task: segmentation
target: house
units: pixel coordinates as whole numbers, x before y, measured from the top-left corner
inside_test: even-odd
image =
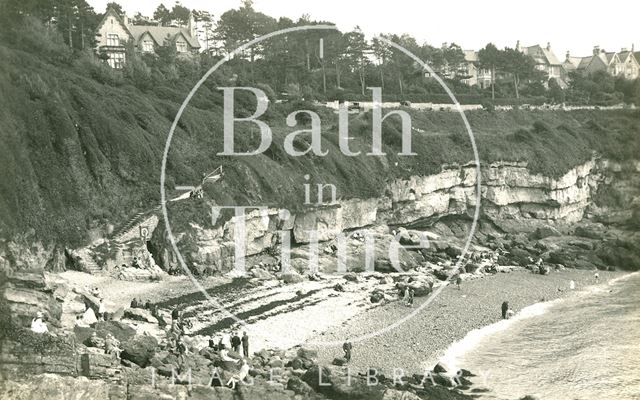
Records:
[[[141,25],[135,25],[130,22],[126,15],[121,17],[115,10],[109,7],[96,30],[96,49],[98,53],[103,54],[107,57],[107,62],[112,68],[121,69],[126,61],[126,46],[130,45],[136,52],[154,54],[159,46],[175,46],[178,56],[187,57],[197,53],[201,49],[197,38],[195,22],[192,13],[186,27],[175,26]]]
[[[630,52],[628,49],[624,48],[618,53],[618,57],[620,61],[621,75],[626,79],[632,80],[638,78],[640,75],[640,63],[638,59],[634,54],[634,47],[632,44]]]
[[[563,79],[564,76],[563,65],[552,51],[550,43],[545,47],[538,45],[523,47],[520,46],[520,41],[517,41],[516,46],[516,50],[520,51],[524,54],[528,55],[533,58],[536,64],[536,69],[543,71],[546,75],[547,80],[550,79],[556,79],[562,88],[567,86]]]
[[[465,62],[461,67],[460,73],[458,74],[465,77],[460,81],[470,86],[479,86],[483,88],[489,87],[491,83],[491,70],[480,68],[478,56],[478,52],[474,50],[463,50]]]
[[[640,64],[634,54],[632,45],[631,51],[623,48],[620,52],[608,52],[601,50],[599,46],[595,46],[591,56],[583,57],[572,57],[567,52],[567,57],[563,65],[567,71],[576,71],[586,75],[590,75],[598,71],[604,71],[612,76],[622,76],[628,79],[634,79],[640,76]]]

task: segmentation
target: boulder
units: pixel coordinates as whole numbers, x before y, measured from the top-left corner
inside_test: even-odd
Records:
[[[348,281],[354,282],[358,282],[359,279],[358,278],[357,274],[353,272],[346,273],[348,274],[343,275],[343,278]]]
[[[447,369],[443,363],[439,362],[434,366],[433,371],[435,373],[446,373],[447,371]]]
[[[318,354],[317,350],[305,348],[300,347],[297,351],[297,356],[302,359],[305,360],[313,360],[317,359],[318,355]]]
[[[342,366],[346,364],[347,364],[348,361],[343,357],[337,357],[333,360],[332,364],[338,366]]]
[[[378,303],[384,300],[384,293],[381,291],[378,290],[371,293],[370,300],[371,303]]]
[[[264,280],[266,280],[273,279],[273,275],[264,269],[259,267],[254,267],[251,271],[252,276],[257,279]]]
[[[546,226],[539,227],[530,235],[532,239],[537,240],[543,239],[548,237],[561,236],[562,234],[555,228],[549,225],[544,225]]]
[[[292,271],[289,272],[281,274],[280,279],[284,282],[288,284],[300,283],[300,282],[304,281],[304,278],[299,273]]]
[[[272,368],[283,368],[284,366],[284,362],[278,357],[273,357],[269,362],[269,366]]]
[[[158,342],[154,337],[148,336],[136,336],[124,343],[121,358],[132,362],[143,368],[149,364],[155,353]]]
[[[117,340],[123,343],[134,337],[136,333],[135,329],[128,325],[119,321],[98,321],[94,326],[95,331],[97,332],[100,337],[106,337],[107,333],[111,333]]]
[[[158,320],[151,314],[151,312],[145,309],[137,308],[130,308],[125,310],[124,314],[125,318],[129,318],[130,319],[140,321],[157,324]]]
[[[294,392],[299,395],[305,396],[309,396],[313,393],[313,389],[308,384],[298,377],[294,376],[294,377],[289,378],[286,388]]]

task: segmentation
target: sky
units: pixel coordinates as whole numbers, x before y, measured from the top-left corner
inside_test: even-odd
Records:
[[[254,0],[254,9],[274,17],[285,16],[295,20],[304,14],[309,14],[312,20],[324,20],[336,23],[340,30],[345,31],[358,26],[369,36],[381,33],[410,34],[421,43],[426,42],[434,46],[454,42],[464,49],[480,49],[490,41],[500,47],[514,47],[518,39],[524,47],[539,44],[545,46],[549,43],[556,56],[562,61],[569,49],[572,56],[586,56],[592,53],[593,47],[597,45],[608,51],[617,51],[635,44],[635,51],[640,51],[640,1],[610,0],[606,2],[546,0],[525,1],[489,0],[457,0],[453,1],[405,0],[376,1],[354,0],[322,0],[318,1],[300,0]],[[226,10],[239,7],[241,0],[181,0],[182,4],[190,9],[207,10],[217,18]],[[161,2],[171,9],[175,0],[118,0],[129,16],[139,11],[150,17]],[[101,14],[110,0],[87,0]]]

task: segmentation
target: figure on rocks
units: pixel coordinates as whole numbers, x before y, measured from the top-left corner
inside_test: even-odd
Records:
[[[458,290],[461,290],[461,287],[462,279],[460,274],[458,274],[456,279],[456,283]]]
[[[505,300],[502,304],[502,318],[505,319],[507,318],[507,312],[509,309],[509,303],[506,301]]]
[[[231,389],[235,389],[237,383],[242,382],[243,382],[246,377],[248,376],[250,369],[246,359],[242,359],[242,365],[238,373],[233,375],[229,380],[226,385],[231,387]]]
[[[410,307],[412,307],[414,302],[414,297],[415,293],[413,289],[411,288],[408,289],[409,293],[409,296],[407,305]]]
[[[105,353],[108,354],[115,354],[118,359],[120,358],[120,352],[121,354],[122,350],[120,347],[120,342],[110,333],[108,333],[105,339]]]
[[[403,303],[406,305],[404,306],[409,306],[409,296],[410,296],[409,292],[409,288],[407,286],[404,290]]]
[[[353,347],[351,342],[345,342],[343,345],[343,350],[345,354],[344,357],[347,361],[347,362],[351,360],[351,356],[352,348]]]
[[[131,302],[130,304],[130,308],[138,308],[139,305],[137,299],[134,297]]]
[[[244,357],[249,357],[249,338],[246,331],[244,331],[241,340],[243,349],[243,353]]]
[[[31,331],[35,333],[43,334],[49,332],[48,329],[47,325],[44,321],[44,316],[43,312],[39,311],[36,313],[36,317],[32,320],[31,325]]]

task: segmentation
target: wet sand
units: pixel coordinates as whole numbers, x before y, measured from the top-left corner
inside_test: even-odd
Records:
[[[566,269],[562,271],[554,271],[545,276],[522,270],[486,276],[463,282],[460,291],[453,285],[446,286],[425,308],[401,325],[377,336],[353,344],[352,359],[349,365],[354,370],[361,371],[373,366],[387,374],[392,374],[394,368],[399,368],[408,373],[421,373],[431,369],[452,343],[463,338],[470,331],[501,320],[501,305],[503,301],[508,301],[512,309],[517,312],[526,306],[543,301],[547,301],[572,294],[581,289],[597,283],[592,271]],[[429,298],[417,298],[413,308],[406,307],[399,301],[365,311],[341,325],[330,329],[317,337],[317,341],[339,341],[376,332],[413,311]],[[324,346],[317,346],[321,363],[331,363],[334,357],[341,357],[343,353],[340,345]],[[600,272],[599,285],[625,273],[619,272]],[[575,282],[575,292],[569,289],[571,279]]]

